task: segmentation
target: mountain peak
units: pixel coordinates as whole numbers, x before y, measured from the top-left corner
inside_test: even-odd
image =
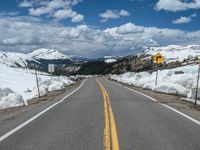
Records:
[[[29,59],[30,58],[39,59],[44,59],[48,60],[52,59],[50,60],[57,59],[68,59],[72,60],[70,58],[58,51],[54,49],[49,49],[41,48],[39,49],[38,49],[28,54]]]

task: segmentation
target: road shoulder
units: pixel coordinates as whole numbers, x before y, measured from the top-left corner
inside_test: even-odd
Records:
[[[79,87],[83,81],[84,80],[77,80],[73,85],[66,87],[65,88],[61,90],[48,93],[48,95],[40,98],[40,99],[37,98],[30,100],[29,105],[24,107],[20,107],[10,108],[2,110],[0,110],[0,135],[2,135],[11,130],[28,119],[35,115],[39,112],[43,110],[54,103],[60,100],[67,95]]]
[[[117,83],[124,86],[132,89],[139,92],[149,96],[157,100],[158,103],[165,104],[171,107],[176,109],[185,114],[192,117],[193,118],[200,121],[200,108],[198,105],[197,109],[195,109],[193,104],[189,102],[181,100],[182,97],[180,96],[168,94],[155,92],[147,89],[145,89],[138,87],[117,82],[113,80],[107,79],[110,80],[112,82]]]

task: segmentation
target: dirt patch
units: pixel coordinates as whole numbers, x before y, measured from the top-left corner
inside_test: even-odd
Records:
[[[193,103],[181,100],[182,97],[180,96],[170,94],[160,93],[147,89],[145,89],[138,87],[121,83],[120,84],[130,88],[137,91],[145,94],[153,98],[154,98],[160,103],[166,104],[182,112],[198,120],[200,120],[200,106],[197,106],[197,108],[195,108]],[[112,80],[110,81],[117,82],[113,80]]]

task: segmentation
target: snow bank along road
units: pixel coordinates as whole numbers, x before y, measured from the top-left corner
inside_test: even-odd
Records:
[[[200,150],[200,125],[198,121],[192,120],[154,101],[143,95],[125,88],[103,78],[89,78],[79,89],[46,109],[24,123],[16,126],[19,128],[16,128],[7,134],[0,135],[0,149],[3,150],[71,150],[119,150],[117,149],[126,150]]]

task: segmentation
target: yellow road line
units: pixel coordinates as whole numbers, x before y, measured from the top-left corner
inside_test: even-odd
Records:
[[[105,119],[104,136],[104,149],[107,150],[111,150],[111,146],[112,148],[112,150],[119,150],[118,136],[117,133],[115,121],[114,116],[112,109],[112,107],[111,105],[109,96],[106,90],[101,83],[97,80],[96,80],[99,86],[100,87],[103,94],[104,102],[104,115]]]

